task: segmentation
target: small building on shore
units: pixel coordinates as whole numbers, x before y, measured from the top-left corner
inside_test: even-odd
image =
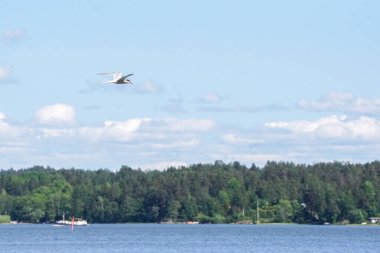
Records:
[[[370,217],[369,220],[370,224],[379,224],[380,222],[380,217]]]

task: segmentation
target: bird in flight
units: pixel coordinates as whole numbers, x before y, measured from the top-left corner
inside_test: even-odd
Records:
[[[111,72],[109,73],[100,73],[97,75],[107,75],[111,74],[113,75],[113,79],[112,80],[103,82],[103,83],[107,83],[124,84],[133,84],[129,77],[133,75],[134,74],[130,74],[123,76],[121,72]]]

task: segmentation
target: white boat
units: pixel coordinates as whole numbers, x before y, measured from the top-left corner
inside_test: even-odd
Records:
[[[58,221],[56,221],[55,225],[66,225],[83,226],[87,226],[88,224],[86,220],[78,218],[74,218],[74,216],[72,220],[65,220],[65,216],[63,214],[63,219]]]

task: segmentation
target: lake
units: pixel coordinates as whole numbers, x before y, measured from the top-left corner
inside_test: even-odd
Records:
[[[168,253],[213,252],[217,253],[250,252],[329,252],[333,253],[342,252],[346,253],[353,252],[380,252],[380,226],[339,226],[329,225],[325,226],[307,225],[208,225],[152,224],[92,224],[86,227],[75,227],[73,232],[68,226],[58,227],[50,225],[42,225],[22,224],[12,225],[0,225],[0,253],[7,253],[59,253],[63,252],[100,253],[125,252],[146,253],[159,252]]]

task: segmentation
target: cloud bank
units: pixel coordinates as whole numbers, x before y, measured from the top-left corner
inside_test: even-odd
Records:
[[[273,129],[284,129],[289,131],[295,135],[304,135],[315,138],[350,140],[354,139],[379,140],[380,138],[380,122],[374,118],[363,116],[353,119],[351,119],[346,116],[341,116],[333,115],[328,117],[324,117],[317,120],[309,121],[300,120],[298,121],[287,121],[269,122],[265,124],[265,126]]]
[[[0,164],[10,164],[9,167],[24,167],[36,164],[49,165],[55,167],[73,167],[94,169],[103,168],[117,169],[123,164],[137,168],[150,169],[161,169],[165,167],[187,165],[200,162],[212,162],[216,160],[222,160],[226,162],[238,161],[247,165],[254,164],[262,166],[269,160],[309,163],[323,161],[340,160],[358,162],[376,159],[380,151],[380,122],[376,117],[362,116],[332,115],[310,120],[270,121],[263,124],[242,130],[237,126],[227,128],[212,119],[192,118],[127,118],[123,120],[106,120],[93,125],[80,125],[76,123],[74,106],[58,103],[41,107],[35,114],[35,120],[38,124],[14,124],[4,113],[0,112]]]

